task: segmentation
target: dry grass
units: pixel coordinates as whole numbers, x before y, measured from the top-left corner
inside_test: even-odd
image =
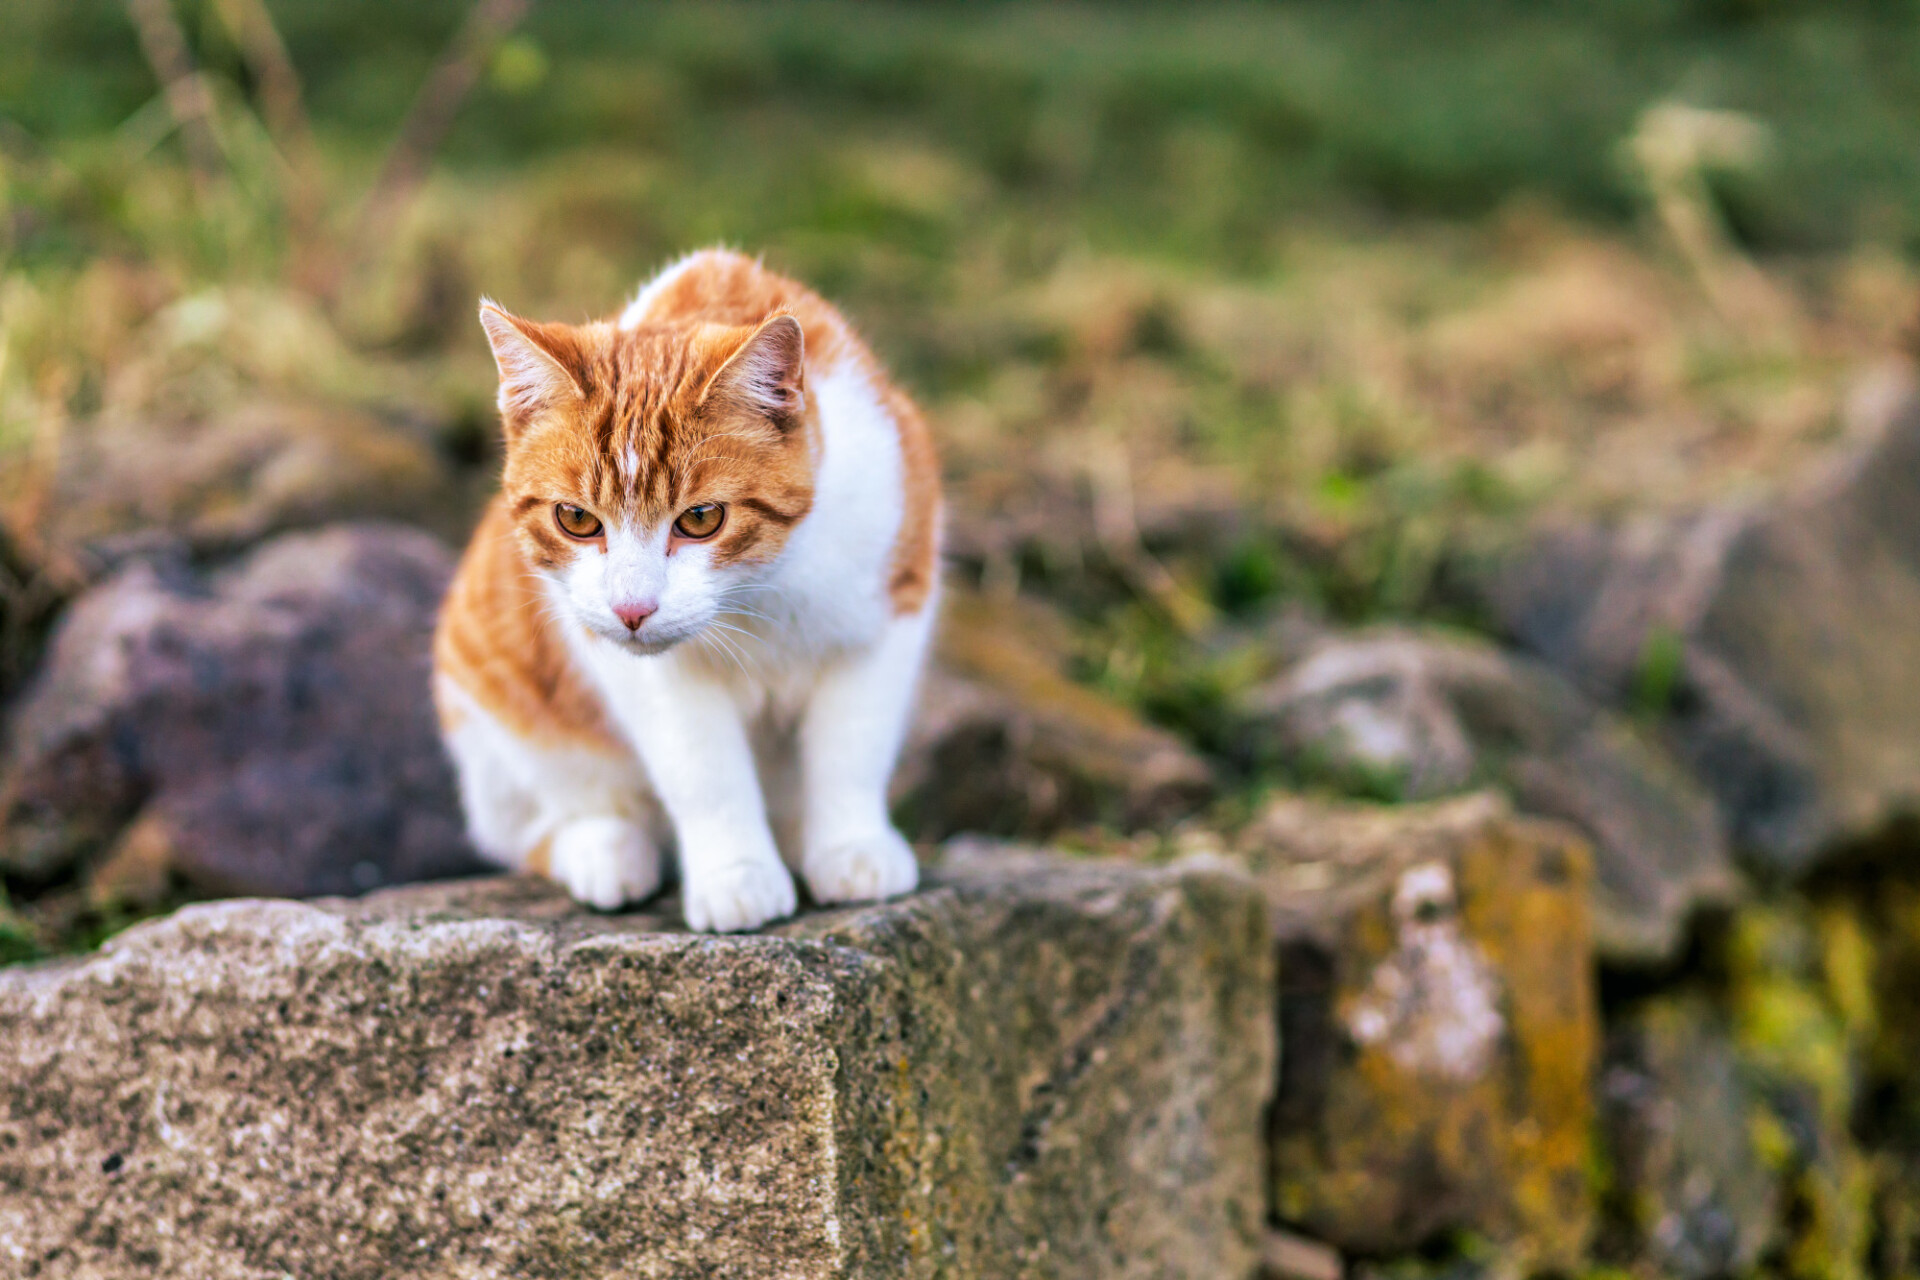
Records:
[[[1083,674],[1149,706],[1194,682],[1192,639],[1277,596],[1352,617],[1459,612],[1449,575],[1539,512],[1602,512],[1758,495],[1800,471],[1847,428],[1850,387],[1901,352],[1920,282],[1895,222],[1866,220],[1822,243],[1755,256],[1739,226],[1741,181],[1785,201],[1767,164],[1806,165],[1795,124],[1628,99],[1536,137],[1527,100],[1454,94],[1491,67],[1547,102],[1529,58],[1585,58],[1571,28],[1529,18],[1494,40],[1388,46],[1403,18],[1366,23],[1309,6],[1278,16],[1223,9],[1176,28],[1149,14],[1017,9],[1000,24],[819,3],[800,13],[737,7],[733,26],[672,7],[551,62],[534,35],[500,49],[445,162],[429,171],[368,253],[350,243],[383,148],[350,129],[342,84],[404,108],[416,84],[314,72],[311,135],[287,146],[285,84],[257,100],[238,88],[246,59],[200,31],[222,174],[196,177],[173,147],[166,101],[154,98],[111,129],[42,140],[0,124],[0,521],[18,551],[12,647],[127,534],[161,524],[205,553],[373,492],[376,507],[456,534],[492,467],[489,363],[471,308],[483,290],[526,312],[576,319],[615,309],[647,270],[687,246],[722,238],[751,246],[840,299],[931,410],[956,498],[951,547],[960,571],[999,598],[1024,589],[1057,597],[1089,628]],[[1790,100],[1791,43],[1785,18],[1712,49]],[[1419,62],[1428,98],[1381,83],[1368,111],[1354,114],[1387,55]],[[312,56],[331,16],[279,7],[296,63]],[[575,39],[578,15],[557,10],[542,39]],[[1479,163],[1486,154],[1530,148],[1512,173]],[[1685,25],[1665,35],[1676,52],[1698,43]]]

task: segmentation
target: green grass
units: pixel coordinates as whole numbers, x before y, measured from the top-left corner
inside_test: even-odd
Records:
[[[486,461],[488,373],[470,311],[482,291],[535,313],[575,318],[613,308],[649,268],[695,244],[721,240],[761,251],[842,302],[937,418],[961,507],[984,527],[1025,519],[1015,552],[1029,584],[1099,610],[1128,598],[1082,573],[1079,457],[1120,448],[1138,474],[1190,480],[1188,506],[1247,512],[1237,531],[1172,551],[1188,584],[1230,615],[1302,598],[1343,621],[1424,614],[1474,622],[1456,579],[1547,495],[1571,508],[1681,501],[1785,473],[1834,432],[1847,372],[1882,352],[1910,302],[1920,222],[1920,4],[1487,0],[1151,4],[630,3],[545,0],[466,103],[423,191],[329,316],[347,351],[334,373],[285,386],[430,420],[455,453]],[[178,11],[221,97],[232,179],[196,194],[118,0],[14,0],[0,57],[0,455],[27,451],[48,422],[93,414],[152,307],[198,290],[287,284],[290,254],[275,162],[248,99],[248,72],[205,0],[178,0]],[[320,153],[325,226],[345,228],[393,129],[466,7],[465,1],[268,0],[303,77]],[[1668,100],[1747,112],[1772,140],[1758,166],[1711,176],[1715,217],[1788,293],[1799,327],[1788,349],[1756,346],[1718,315],[1657,227],[1622,145],[1647,107]],[[1115,685],[1179,723],[1182,650]]]
[[[673,175],[635,234],[640,256],[716,236],[756,244],[799,236],[877,238],[918,256],[948,249],[969,199],[935,194],[917,211],[881,194],[847,190],[833,158],[839,146],[901,139],[949,158],[995,218],[1069,224],[1098,248],[1238,268],[1273,263],[1273,228],[1291,217],[1475,216],[1523,194],[1548,198],[1583,216],[1623,221],[1638,209],[1636,182],[1615,151],[1647,104],[1670,97],[1750,113],[1773,131],[1771,162],[1720,190],[1740,235],[1762,249],[1833,247],[1867,234],[1912,248],[1920,226],[1920,7],[1908,2],[1836,4],[1636,0],[1597,3],[1452,0],[1176,5],[969,4],[630,4],[609,0],[547,0],[463,115],[445,157],[457,170],[481,172],[546,160],[557,151],[608,148],[660,163]],[[357,0],[274,2],[323,138],[344,169],[363,168],[391,129],[465,6],[448,0],[399,5]],[[154,94],[120,5],[109,0],[13,0],[0,67],[0,114],[43,143],[99,138],[126,123]],[[198,2],[182,5],[210,68],[244,79],[239,60]],[[64,237],[53,231],[27,248],[57,253]]]

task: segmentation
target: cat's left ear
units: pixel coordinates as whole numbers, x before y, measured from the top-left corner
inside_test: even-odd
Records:
[[[721,394],[766,417],[783,429],[797,422],[804,411],[804,340],[801,326],[793,316],[781,314],[767,320],[739,347],[710,381],[706,397]]]

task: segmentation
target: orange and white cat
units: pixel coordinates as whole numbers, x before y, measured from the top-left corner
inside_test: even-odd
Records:
[[[435,644],[435,695],[474,843],[495,861],[552,876],[588,905],[611,910],[655,893],[669,837],[677,847],[686,921],[697,930],[750,930],[796,909],[795,870],[819,903],[888,897],[916,887],[916,858],[887,815],[886,788],[907,725],[936,607],[940,494],[935,453],[923,420],[835,308],[806,288],[730,251],[692,253],[654,277],[616,320],[576,326],[527,322],[484,300],[479,313],[499,369],[506,458],[502,486],[476,531],[444,604]]]

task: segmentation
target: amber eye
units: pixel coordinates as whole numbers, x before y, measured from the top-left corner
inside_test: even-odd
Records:
[[[570,537],[582,540],[592,539],[601,536],[602,528],[600,520],[589,512],[576,505],[562,503],[555,506],[556,522],[562,531]]]
[[[674,530],[686,539],[699,540],[708,538],[718,531],[724,522],[725,508],[718,504],[702,503],[689,508],[675,521]]]

